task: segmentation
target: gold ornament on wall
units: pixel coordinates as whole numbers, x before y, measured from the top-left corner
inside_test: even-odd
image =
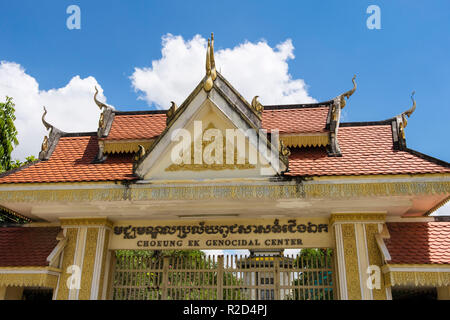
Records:
[[[178,108],[177,104],[175,102],[171,101],[171,106],[168,110],[166,114],[166,125],[168,125],[170,121],[171,121],[175,114]]]
[[[258,97],[260,96],[256,96],[252,99],[251,106],[252,108],[261,120],[262,116],[262,115],[264,108],[260,102],[258,101]]]

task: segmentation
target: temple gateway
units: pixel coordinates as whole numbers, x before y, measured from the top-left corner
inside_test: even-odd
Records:
[[[363,122],[341,122],[341,112],[356,89],[355,77],[352,89],[327,101],[312,104],[262,105],[255,96],[250,103],[215,69],[214,40],[212,36],[207,46],[205,75],[181,105],[173,103],[168,110],[120,112],[93,97],[101,113],[97,132],[66,133],[41,118],[48,131],[38,161],[0,175],[0,206],[3,211],[26,220],[26,224],[0,227],[0,299],[19,299],[44,295],[55,300],[116,299],[282,299],[302,300],[325,299],[382,300],[421,296],[436,299],[450,299],[450,221],[445,217],[433,217],[429,215],[450,199],[450,164],[407,148],[405,136],[407,121],[417,107],[413,95],[410,109],[387,120]],[[248,249],[251,255],[189,256],[184,250],[224,250]],[[284,249],[302,249],[298,255],[283,254]]]

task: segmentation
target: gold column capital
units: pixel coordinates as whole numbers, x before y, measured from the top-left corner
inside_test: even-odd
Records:
[[[330,226],[339,223],[356,223],[360,222],[367,223],[384,223],[386,220],[386,213],[335,213],[331,214],[330,221]]]
[[[98,218],[61,218],[59,219],[62,227],[65,228],[71,227],[92,226],[92,227],[96,226],[100,227],[103,226],[107,227],[112,228],[113,224],[113,222],[112,222],[105,217],[100,217]]]

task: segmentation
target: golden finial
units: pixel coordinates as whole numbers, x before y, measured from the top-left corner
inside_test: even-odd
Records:
[[[411,99],[413,103],[413,106],[409,109],[401,114],[402,121],[401,121],[399,125],[400,133],[403,139],[405,139],[405,130],[404,130],[406,127],[408,122],[406,116],[410,117],[415,110],[416,108],[416,102],[414,98],[415,92],[414,90],[411,95]]]
[[[43,142],[41,146],[41,151],[43,152],[47,152],[48,150],[48,137],[46,136],[44,136],[44,138]]]
[[[252,109],[256,112],[260,119],[262,117],[262,113],[264,108],[263,108],[262,104],[258,101],[258,97],[260,96],[255,96],[252,100],[251,105]]]
[[[98,91],[96,85],[95,87],[95,91],[96,91],[94,95],[94,100],[97,105],[100,109],[105,108],[109,108],[109,106],[97,100]]]
[[[411,99],[413,103],[413,106],[411,108],[404,112],[404,114],[408,116],[409,118],[414,111],[415,111],[416,107],[416,102],[414,98],[415,92],[414,90],[411,95]]]
[[[207,93],[208,92],[212,89],[213,85],[212,73],[211,68],[211,44],[210,39],[208,39],[208,43],[206,57],[206,78],[204,84],[204,89]]]
[[[340,96],[340,104],[341,110],[346,104],[346,100],[343,98],[347,98],[347,101],[351,95],[355,92],[357,87],[355,79],[356,79],[356,75],[354,75],[352,79],[353,84],[353,88],[350,90],[346,92]]]
[[[171,101],[171,106],[168,110],[166,114],[166,124],[168,124],[171,120],[175,114],[176,110],[177,112],[178,107],[174,101]]]
[[[144,157],[146,152],[144,146],[140,145],[138,145],[139,150],[138,151],[135,157],[135,161],[139,161],[142,157]]]
[[[45,119],[46,113],[47,115],[47,111],[44,105],[43,110],[44,108],[44,112],[42,116],[42,121],[47,131],[53,128],[53,126],[48,123]]]
[[[215,64],[214,51],[214,35],[215,34],[211,33],[211,37],[210,54],[211,72],[211,76],[213,81],[216,79],[217,75]]]

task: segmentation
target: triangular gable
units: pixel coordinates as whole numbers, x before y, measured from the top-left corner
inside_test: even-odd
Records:
[[[217,73],[217,77],[209,91],[206,91],[203,84],[205,79],[201,82],[180,107],[173,106],[169,113],[168,126],[151,147],[149,151],[139,160],[135,168],[135,174],[144,180],[177,179],[208,179],[234,177],[261,177],[279,174],[287,169],[285,157],[279,155],[278,138],[274,132],[268,140],[261,128],[261,120],[253,109],[221,75]],[[184,151],[191,147],[191,143],[199,143],[206,138],[211,142],[203,145],[207,146],[215,142],[215,137],[211,137],[211,132],[205,137],[205,129],[214,129],[221,131],[222,137],[226,137],[227,129],[237,129],[236,133],[237,137],[245,136],[245,159],[247,166],[227,163],[217,163],[217,157],[215,164],[211,166],[207,166],[197,161],[196,166],[185,165],[183,170],[175,170],[177,162],[171,157],[173,148],[180,148],[181,139],[177,134],[184,130],[185,135],[187,131],[191,136],[189,143],[184,146]],[[201,122],[202,131],[193,129],[198,128],[198,122]],[[196,159],[205,158],[204,154]],[[201,167],[202,174],[197,173]],[[254,161],[256,153],[257,163]],[[185,155],[185,151],[180,153]]]

